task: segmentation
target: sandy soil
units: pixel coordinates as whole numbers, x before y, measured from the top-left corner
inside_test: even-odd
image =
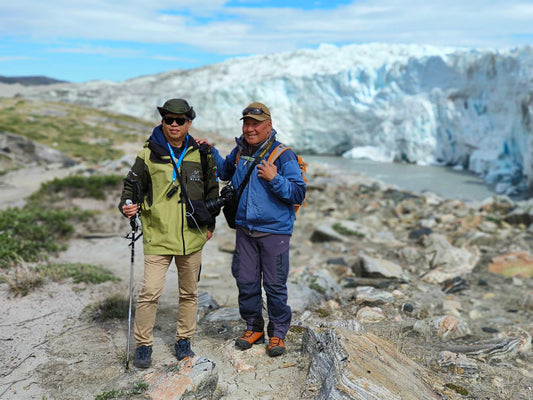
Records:
[[[129,388],[153,368],[143,371],[133,367],[125,373],[124,365],[127,336],[127,321],[100,323],[84,316],[84,309],[114,293],[128,294],[131,250],[125,237],[129,230],[128,221],[119,214],[114,204],[117,199],[113,198],[103,202],[85,202],[86,207],[99,210],[91,226],[77,226],[78,236],[71,240],[66,251],[50,257],[52,262],[79,262],[102,265],[123,280],[119,283],[92,285],[65,283],[48,283],[24,297],[13,297],[6,284],[0,284],[0,294],[3,312],[0,316],[0,398],[4,400],[17,399],[90,399],[103,392],[113,389]],[[298,337],[288,336],[288,353],[273,360],[266,356],[263,346],[257,346],[246,352],[236,352],[232,341],[243,329],[236,310],[237,303],[235,283],[230,271],[231,253],[219,250],[232,247],[233,231],[220,222],[215,236],[205,247],[199,292],[208,292],[229,316],[224,320],[213,322],[200,321],[193,343],[193,348],[197,355],[205,356],[217,364],[219,376],[218,397],[230,399],[298,399],[305,379],[306,365],[299,352]],[[177,280],[175,267],[171,266],[156,318],[153,369],[160,369],[176,362],[173,352],[177,299]],[[2,208],[22,205],[24,196],[38,189],[41,182],[57,177],[65,176],[70,172],[62,169],[43,170],[38,168],[14,171],[0,178],[0,204]],[[135,291],[141,287],[143,266],[142,244],[140,239],[136,244],[134,266]]]

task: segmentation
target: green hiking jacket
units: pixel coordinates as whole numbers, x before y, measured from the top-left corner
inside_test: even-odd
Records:
[[[121,212],[126,199],[134,199],[134,188],[132,182],[137,181],[141,189],[144,198],[141,208],[141,219],[143,231],[143,250],[145,255],[187,255],[202,249],[206,241],[206,230],[214,231],[215,226],[196,228],[191,228],[187,225],[185,200],[178,179],[173,183],[173,167],[168,149],[161,146],[150,138],[139,153],[133,166],[126,176],[120,202],[118,206]],[[215,198],[219,195],[219,187],[216,175],[216,165],[210,151],[207,157],[207,192],[204,196],[204,175],[202,169],[199,146],[189,134],[188,148],[179,169],[190,200],[210,199]],[[176,185],[178,191],[169,199],[166,194]]]

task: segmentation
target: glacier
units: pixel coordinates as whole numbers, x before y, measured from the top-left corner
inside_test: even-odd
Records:
[[[533,128],[533,49],[528,46],[502,50],[449,48],[417,45],[395,45],[374,43],[341,46],[323,45],[318,48],[232,59],[220,63],[189,70],[174,70],[155,75],[143,76],[122,82],[96,81],[73,84],[60,84],[28,90],[22,96],[77,104],[135,116],[149,120],[160,121],[155,108],[169,98],[180,97],[187,98],[199,114],[193,125],[198,129],[228,136],[239,136],[241,110],[252,101],[263,101],[272,111],[274,127],[278,130],[280,139],[303,153],[340,155],[374,160],[447,165],[471,171],[481,176],[500,193],[533,192],[532,132]]]

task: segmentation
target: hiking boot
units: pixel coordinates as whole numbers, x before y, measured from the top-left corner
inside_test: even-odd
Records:
[[[269,339],[269,343],[267,347],[267,353],[270,357],[274,357],[282,355],[285,351],[285,345],[283,339],[281,339],[277,337],[270,337]]]
[[[256,332],[249,330],[247,330],[242,337],[237,338],[235,342],[235,346],[243,350],[251,348],[253,344],[260,343],[264,343],[264,332]]]
[[[180,361],[188,357],[194,357],[195,355],[191,348],[190,341],[189,339],[181,339],[175,343],[175,354],[178,361]]]
[[[140,346],[135,349],[134,358],[134,366],[138,368],[146,368],[150,367],[151,363],[152,347],[143,345],[141,346]]]

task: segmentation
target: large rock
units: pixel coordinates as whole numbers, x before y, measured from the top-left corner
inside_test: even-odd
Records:
[[[203,399],[208,400],[212,399],[218,383],[218,371],[214,362],[204,357],[194,357],[172,365],[163,370],[155,370],[145,375],[144,381],[149,384],[149,389],[147,393],[150,399],[157,400],[198,400]]]
[[[533,222],[533,199],[522,202],[517,203],[515,208],[510,211],[505,217],[504,220],[509,223],[515,225],[519,225],[521,224],[527,226],[531,225]]]
[[[361,252],[359,261],[360,263],[360,268],[364,271],[366,276],[377,277],[393,278],[407,280],[407,277],[403,270],[401,266],[390,261],[384,259],[376,258],[371,257]]]
[[[309,329],[305,333],[303,339],[303,351],[310,356],[310,367],[308,376],[309,390],[317,392],[315,399],[320,400],[350,399],[359,400],[428,400],[440,398],[427,382],[429,374],[421,367],[396,350],[391,344],[370,333],[355,332],[340,326],[320,333]]]
[[[488,271],[508,277],[516,276],[522,278],[533,278],[533,256],[526,252],[513,252],[493,258],[491,263],[488,267]]]
[[[59,164],[66,167],[74,165],[76,162],[66,156],[66,155],[59,151],[32,141],[22,136],[4,132],[0,132],[0,168],[12,168],[18,166],[26,166],[33,163],[42,164]]]
[[[425,274],[422,279],[427,282],[432,283],[439,284],[449,279],[471,273],[480,258],[476,248],[472,250],[456,247],[449,243],[445,236],[438,234],[431,234],[433,235],[423,237],[423,245],[425,248],[425,255],[430,271]]]

